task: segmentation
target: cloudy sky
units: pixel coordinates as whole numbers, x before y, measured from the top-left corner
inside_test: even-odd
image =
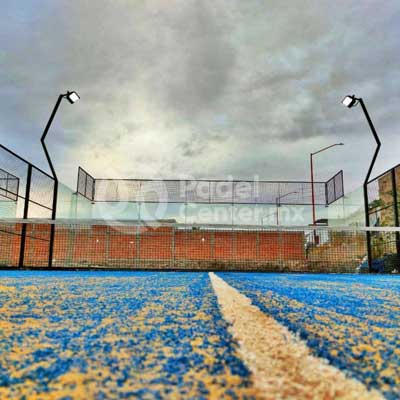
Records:
[[[360,108],[347,110],[339,102],[346,93],[355,94],[364,98],[382,138],[383,146],[376,173],[400,162],[400,113],[400,2],[396,0],[375,1],[365,0],[260,1],[252,0],[111,0],[2,0],[0,32],[0,141],[45,169],[46,163],[38,141],[59,93],[74,88],[81,96],[81,101],[72,106],[67,102],[63,103],[47,141],[61,180],[75,186],[76,170],[79,164],[97,177],[121,177],[168,178],[186,175],[201,178],[251,178],[256,174],[262,179],[304,180],[309,178],[309,152],[342,140],[346,145],[320,155],[316,160],[317,178],[324,180],[344,168],[346,190],[360,185],[367,169],[373,149],[373,142]]]

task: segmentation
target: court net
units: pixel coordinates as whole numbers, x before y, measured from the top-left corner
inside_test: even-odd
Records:
[[[101,269],[214,270],[296,272],[368,272],[367,251],[367,235],[371,236],[373,263],[374,271],[390,273],[399,270],[399,240],[400,228],[314,227],[299,227],[212,225],[190,225],[163,223],[87,221],[11,220],[1,220],[0,225],[0,267],[45,268],[52,253],[52,268]],[[52,225],[55,233],[53,242],[51,236]]]

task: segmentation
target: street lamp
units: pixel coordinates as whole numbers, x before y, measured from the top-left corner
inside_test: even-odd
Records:
[[[343,143],[337,143],[323,148],[313,153],[310,153],[310,161],[311,179],[311,183],[312,203],[312,212],[313,224],[314,226],[316,221],[315,204],[314,181],[313,164],[313,156],[329,149],[336,146],[341,146],[345,144]]]
[[[41,141],[44,152],[54,179],[54,186],[53,195],[52,212],[51,219],[56,220],[57,199],[58,193],[58,179],[52,162],[45,144],[45,139],[61,102],[64,97],[72,104],[78,101],[81,97],[74,91],[69,91],[64,94],[60,94],[48,121],[41,138]],[[51,224],[50,236],[49,251],[48,267],[51,268],[52,264],[55,230],[55,225]]]
[[[70,92],[69,91],[66,95],[66,97],[71,104],[73,104],[79,100],[80,98],[80,96],[74,91]]]
[[[350,108],[358,104],[358,99],[356,99],[354,95],[350,96],[351,95],[347,95],[342,101],[342,104],[347,107]]]
[[[276,217],[277,225],[279,225],[279,207],[281,206],[280,201],[283,198],[291,194],[298,194],[298,192],[296,191],[291,191],[293,192],[289,192],[277,197],[276,200]]]
[[[351,108],[360,104],[365,116],[376,143],[376,148],[363,184],[365,214],[365,218],[366,226],[369,227],[370,225],[369,213],[368,196],[368,182],[373,168],[380,148],[381,144],[380,140],[373,124],[366,107],[362,98],[358,98],[353,95],[348,95],[342,100],[342,104],[349,108]],[[372,257],[371,248],[370,233],[371,232],[367,231],[367,249],[368,259],[369,271],[372,272]]]

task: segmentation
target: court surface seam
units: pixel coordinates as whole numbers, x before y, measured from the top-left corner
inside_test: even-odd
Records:
[[[244,362],[252,373],[255,387],[261,392],[264,399],[322,399],[326,400],[333,399],[365,399],[372,400],[385,398],[375,390],[369,391],[365,385],[353,378],[349,378],[340,370],[328,364],[326,360],[313,356],[306,344],[293,334],[284,326],[252,304],[250,299],[228,284],[222,279],[211,272],[209,276],[223,316],[230,325],[229,330],[233,337],[239,344],[238,352]]]

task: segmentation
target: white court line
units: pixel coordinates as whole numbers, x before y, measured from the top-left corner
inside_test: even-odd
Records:
[[[328,364],[326,360],[313,356],[306,344],[294,335],[285,327],[253,305],[250,299],[239,292],[213,273],[209,273],[212,285],[217,297],[224,318],[230,325],[229,330],[233,337],[239,344],[239,352],[242,359],[252,374],[255,387],[259,390],[263,399],[274,400],[286,399],[307,400],[313,399],[330,400],[336,399],[347,400],[366,400],[385,399],[380,393],[374,390],[370,391],[360,382],[347,376],[340,370]]]

